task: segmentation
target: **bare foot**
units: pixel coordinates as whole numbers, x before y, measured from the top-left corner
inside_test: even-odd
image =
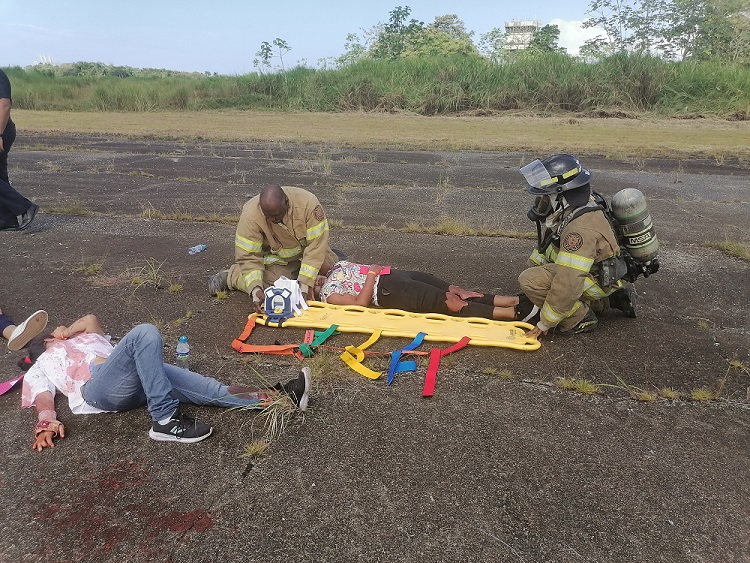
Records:
[[[451,285],[449,288],[449,292],[456,295],[463,300],[471,298],[478,298],[483,297],[484,294],[478,292],[467,290],[455,285]]]

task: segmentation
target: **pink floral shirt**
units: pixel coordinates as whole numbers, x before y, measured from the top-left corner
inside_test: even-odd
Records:
[[[48,390],[54,396],[58,390],[67,396],[71,411],[75,414],[87,414],[105,412],[84,402],[80,387],[91,378],[90,366],[97,356],[108,358],[113,348],[108,339],[101,335],[93,333],[82,333],[71,338],[51,345],[37,360],[24,377],[22,391],[22,408],[32,407],[36,396]]]
[[[330,294],[359,295],[363,288],[367,277],[367,265],[360,264],[346,261],[339,261],[334,264],[329,273],[326,281],[321,288],[319,297],[320,301],[325,302]],[[371,298],[371,303],[377,307],[377,288],[379,280],[379,276],[377,276],[373,290],[373,294]]]

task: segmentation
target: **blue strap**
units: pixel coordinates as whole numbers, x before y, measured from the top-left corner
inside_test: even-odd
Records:
[[[408,371],[416,371],[416,361],[399,361],[402,354],[407,351],[412,351],[421,345],[427,334],[424,332],[419,332],[411,343],[402,349],[392,352],[387,384],[389,385],[393,382],[396,373],[400,373]]]

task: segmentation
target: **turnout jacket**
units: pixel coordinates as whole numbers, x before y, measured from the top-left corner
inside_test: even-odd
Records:
[[[236,231],[235,240],[235,261],[240,268],[241,276],[251,296],[257,288],[263,289],[263,272],[266,267],[277,265],[283,266],[295,261],[300,261],[298,280],[303,293],[313,286],[317,275],[329,251],[329,226],[323,208],[315,195],[301,188],[284,186],[283,189],[289,201],[289,208],[281,223],[275,224],[267,220],[261,209],[259,195],[250,199],[243,207]]]
[[[597,277],[599,273],[599,263],[621,253],[614,231],[601,209],[579,215],[563,227],[559,240],[559,248],[551,243],[542,253],[536,248],[529,258],[530,265],[541,266],[547,264],[554,264],[554,277],[542,308],[538,325],[541,330],[548,330],[575,313],[581,305],[581,300],[590,302],[604,298],[620,287],[619,282],[605,288],[600,286]],[[571,208],[570,213],[576,210]]]

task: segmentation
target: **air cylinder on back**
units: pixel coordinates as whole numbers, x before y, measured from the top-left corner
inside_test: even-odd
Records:
[[[612,197],[611,204],[612,211],[619,224],[618,230],[625,246],[633,259],[641,263],[647,263],[658,256],[659,244],[655,233],[645,197],[640,190],[633,188],[627,188],[618,192]]]

